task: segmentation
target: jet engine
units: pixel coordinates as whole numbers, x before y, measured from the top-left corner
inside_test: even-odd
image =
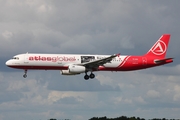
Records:
[[[69,69],[69,72],[74,73],[82,73],[86,71],[86,68],[83,66],[74,65],[70,65],[68,69]]]
[[[64,75],[74,75],[82,73],[84,73],[86,70],[87,69],[83,66],[74,65],[70,65],[68,68],[68,70],[61,70],[61,74]]]
[[[79,73],[72,73],[68,71],[70,70],[62,70],[59,72],[63,75],[72,75],[81,74]]]

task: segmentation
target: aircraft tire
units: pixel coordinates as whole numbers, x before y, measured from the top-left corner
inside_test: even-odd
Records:
[[[91,79],[95,78],[95,76],[92,72],[89,76]]]
[[[22,76],[25,78],[28,76],[25,74]]]
[[[86,74],[84,77],[85,80],[88,80],[89,78],[90,77]]]

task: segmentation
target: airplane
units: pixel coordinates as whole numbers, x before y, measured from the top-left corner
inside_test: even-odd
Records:
[[[141,56],[127,55],[114,54],[112,55],[97,55],[75,54],[40,54],[28,53],[15,55],[14,57],[6,62],[6,65],[9,67],[19,69],[23,69],[24,73],[23,77],[26,78],[27,76],[27,71],[30,70],[60,70],[61,75],[75,75],[83,73],[85,73],[84,78],[86,80],[95,78],[95,74],[92,72],[99,71],[128,71],[144,69],[158,66],[166,64],[173,62],[173,58],[166,58],[166,54],[168,46],[170,39],[170,34],[163,34],[151,48],[147,53]],[[90,72],[90,74],[89,75],[86,73]]]

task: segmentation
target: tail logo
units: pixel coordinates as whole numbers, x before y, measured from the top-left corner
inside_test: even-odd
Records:
[[[152,48],[151,51],[156,55],[161,55],[165,53],[167,49],[166,45],[163,41],[159,40]]]

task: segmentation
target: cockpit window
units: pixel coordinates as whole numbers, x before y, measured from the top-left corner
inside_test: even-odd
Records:
[[[19,60],[19,57],[14,57],[11,59]]]

